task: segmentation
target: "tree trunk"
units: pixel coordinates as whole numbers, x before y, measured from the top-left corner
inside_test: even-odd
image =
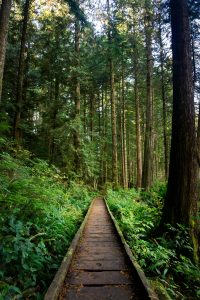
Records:
[[[136,132],[136,165],[135,163],[136,171],[136,188],[139,189],[142,187],[142,152],[141,131],[141,126],[140,121],[141,123],[140,116],[140,99],[138,91],[138,79],[139,75],[138,68],[138,48],[136,44],[136,41],[133,40],[132,46],[134,51],[133,52],[133,59],[134,75],[133,73],[134,79],[134,92],[135,104]],[[133,20],[133,24],[134,40],[137,35],[136,34],[136,29],[135,20]]]
[[[29,16],[29,12],[30,4],[31,0],[26,0],[25,4],[24,5],[24,16],[22,25],[21,42],[19,58],[18,72],[17,79],[16,103],[14,122],[14,126],[13,130],[14,134],[14,137],[17,143],[20,143],[21,135],[20,125],[23,101],[23,86],[24,78],[25,58],[26,45],[27,35],[27,31]]]
[[[56,158],[56,149],[55,134],[55,130],[57,126],[57,117],[59,105],[59,97],[60,85],[58,77],[57,77],[55,81],[55,85],[54,90],[55,88],[54,95],[55,95],[53,108],[52,115],[52,139],[51,152],[50,163],[54,163]]]
[[[198,115],[198,119],[197,134],[197,157],[199,169],[200,167],[200,100],[199,102]],[[199,178],[200,176],[200,171],[199,173]]]
[[[136,186],[138,189],[142,187],[142,155],[141,136],[140,116],[140,101],[138,91],[138,70],[137,55],[137,51],[135,48],[134,55],[134,59],[133,57],[134,63],[134,77],[135,81],[134,88],[135,104],[136,120],[136,158],[137,164],[136,162],[137,168],[137,173]]]
[[[163,137],[164,155],[164,163],[165,175],[165,179],[167,179],[168,175],[168,150],[167,133],[166,114],[166,97],[165,88],[164,69],[164,57],[163,42],[162,37],[161,18],[161,12],[159,15],[159,37],[160,51],[160,55],[161,73],[161,91],[162,95],[163,111]]]
[[[110,4],[109,0],[107,0],[108,20],[108,32],[109,52],[109,57],[110,77],[111,98],[111,112],[112,142],[112,177],[113,185],[116,187],[118,184],[118,168],[117,163],[118,165],[117,145],[117,137],[116,116],[116,109],[115,88],[115,79],[114,64],[113,60],[111,46],[112,48],[112,43],[111,28],[112,24],[111,23],[110,8]]]
[[[142,184],[142,154],[141,137],[140,118],[140,101],[138,93],[137,80],[135,80],[135,100],[136,118],[136,148],[137,166],[137,180],[136,185],[138,189],[141,188]]]
[[[86,137],[87,131],[87,123],[86,119],[87,111],[87,104],[86,99],[87,99],[85,95],[84,100],[83,107],[84,105],[83,110],[83,122],[84,134]]]
[[[104,178],[103,182],[106,183],[108,179],[108,163],[107,161],[108,145],[107,139],[108,135],[108,108],[107,110],[108,102],[108,92],[106,87],[105,93],[105,97],[104,114],[104,134],[103,151],[104,155],[103,160],[104,164],[103,162],[104,167],[103,170]]]
[[[2,88],[3,78],[4,68],[6,51],[7,39],[9,23],[9,19],[12,1],[13,0],[2,0],[2,2],[0,10],[0,106],[1,104]]]
[[[146,0],[146,10],[145,25],[146,47],[147,70],[147,90],[146,113],[146,127],[145,134],[144,153],[144,157],[142,177],[142,187],[146,190],[151,187],[152,183],[152,175],[153,153],[153,112],[152,101],[153,103],[152,96],[152,79],[153,69],[152,46],[152,27],[151,6],[151,2],[150,0]]]
[[[93,141],[93,137],[94,121],[94,101],[93,97],[94,97],[91,93],[90,95],[90,137],[91,141]]]
[[[105,155],[104,151],[105,137],[106,139],[105,134],[105,113],[104,109],[105,111],[104,100],[104,90],[102,85],[102,95],[101,99],[102,115],[102,137],[103,139],[101,145],[101,166],[100,175],[101,173],[100,178],[100,182],[103,186],[104,182],[104,177],[105,179],[104,172],[104,165]]]
[[[123,102],[122,98],[121,87],[121,80],[119,83],[118,91],[119,89],[118,102],[118,139],[118,144],[120,147],[120,156],[119,160],[121,167],[121,171],[118,180],[120,184],[120,185],[124,187],[125,168],[124,157],[124,150],[123,127],[123,106],[122,102]],[[120,161],[121,158],[121,163]]]
[[[192,59],[190,39],[190,30],[187,3],[187,0],[171,0],[171,16],[172,38],[173,66],[173,106],[172,129],[172,135],[170,160],[168,186],[167,193],[164,205],[162,220],[163,223],[169,223],[175,225],[179,223],[190,226],[190,230],[192,237],[194,248],[195,257],[197,260],[197,251],[198,247],[197,236],[197,217],[198,209],[197,205],[198,201],[197,188],[197,155],[195,127],[195,120],[194,99],[193,86]]]
[[[117,164],[118,160],[117,153],[117,140],[116,121],[116,113],[115,92],[114,67],[112,59],[110,62],[110,67],[111,85],[111,113],[112,131],[112,164],[113,162],[112,171],[112,177],[114,185],[115,186],[117,186],[118,182],[118,169]]]
[[[75,80],[75,95],[74,93],[75,99],[75,112],[76,128],[74,132],[74,146],[75,150],[74,157],[74,163],[75,171],[77,175],[80,170],[80,163],[81,165],[80,158],[80,132],[79,130],[80,126],[79,121],[80,123],[80,83],[79,76],[78,72],[79,70],[76,71]],[[75,24],[75,52],[76,58],[75,64],[77,69],[79,69],[80,65],[80,25],[79,20],[76,19]],[[79,2],[79,0],[76,1]]]
[[[123,132],[122,130],[123,144],[123,154],[124,168],[123,185],[124,188],[128,188],[128,180],[127,163],[127,140],[126,123],[126,118],[125,101],[125,91],[124,74],[124,64],[123,62],[122,69],[122,124]]]

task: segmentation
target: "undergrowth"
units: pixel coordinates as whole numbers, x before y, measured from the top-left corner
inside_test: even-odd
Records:
[[[159,223],[161,214],[162,202],[166,188],[164,184],[157,184],[148,192],[137,192],[135,189],[114,191],[108,189],[107,196],[107,202],[121,229],[135,257],[145,272],[147,276],[154,280],[159,281],[165,288],[172,299],[189,300],[200,299],[200,269],[194,263],[192,259],[192,248],[190,244],[190,240],[187,228],[179,224],[175,228],[167,224],[165,233],[161,236],[156,236],[152,233]],[[173,234],[173,240],[170,238]]]
[[[0,299],[8,300],[15,299],[43,299],[44,293],[51,281],[74,235],[83,219],[93,195],[88,188],[76,183],[65,184],[65,179],[55,167],[49,167],[45,161],[37,159],[32,159],[29,152],[22,150],[15,151],[11,146],[8,152],[3,152],[0,156],[0,225]]]

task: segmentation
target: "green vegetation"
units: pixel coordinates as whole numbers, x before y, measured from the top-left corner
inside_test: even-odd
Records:
[[[160,293],[164,298],[165,289],[172,299],[200,299],[200,269],[194,263],[192,259],[193,253],[187,228],[177,224],[176,228],[168,225],[164,234],[160,235],[155,233],[155,228],[157,228],[160,220],[163,198],[166,188],[164,184],[157,184],[148,192],[137,192],[135,189],[114,191],[108,190],[107,198],[108,204],[122,231],[128,244],[132,250],[135,257],[138,262],[152,282],[158,294]]]
[[[49,167],[45,161],[31,158],[31,154],[27,151],[21,150],[16,151],[11,146],[9,152],[3,152],[0,157],[0,170],[1,174],[0,185],[1,212],[0,219],[0,299],[20,299],[32,296],[32,299],[40,299],[40,298],[50,283],[66,251],[86,212],[93,194],[85,187],[72,182],[67,185],[65,179],[55,167]],[[0,141],[5,144],[5,139]]]
[[[153,283],[166,289],[173,299],[198,299],[200,250],[199,201],[198,187],[200,159],[200,100],[200,60],[200,9],[199,0],[143,0],[101,0],[97,1],[63,0],[0,0],[0,299],[38,299],[42,297],[85,214],[93,195],[92,188],[105,190],[119,187],[119,191],[108,190],[109,204],[134,254],[147,275],[154,278]],[[158,181],[168,182],[167,189],[165,184],[154,184]]]

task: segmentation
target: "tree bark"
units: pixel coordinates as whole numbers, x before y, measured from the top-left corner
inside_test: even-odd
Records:
[[[12,0],[2,0],[2,2],[0,10],[0,106],[1,104],[2,90],[3,78],[4,68],[6,51],[7,39],[9,23],[9,19],[12,2]]]
[[[163,113],[163,137],[164,155],[164,163],[165,175],[165,179],[167,179],[168,175],[168,150],[167,131],[167,125],[166,118],[167,120],[166,111],[166,95],[165,88],[164,69],[164,57],[163,42],[162,37],[161,18],[161,12],[159,15],[159,37],[160,51],[160,55],[161,73],[161,91],[162,95]]]
[[[109,0],[107,0],[108,21],[108,32],[109,52],[109,57],[110,77],[111,98],[111,117],[112,137],[112,177],[113,185],[116,187],[118,184],[118,168],[117,163],[118,165],[117,145],[117,135],[116,116],[116,109],[115,88],[115,79],[114,64],[113,60],[111,47],[113,42],[112,39],[111,32],[111,28],[112,24],[111,23],[110,8],[110,4]]]
[[[152,105],[153,101],[152,96],[152,84],[153,68],[152,45],[152,32],[151,2],[150,0],[146,0],[145,4],[146,4],[145,30],[146,42],[146,49],[147,71],[147,90],[146,113],[146,125],[145,134],[144,153],[144,157],[142,177],[142,187],[146,190],[151,187],[152,183],[152,175],[153,153],[153,109]]]
[[[18,68],[17,83],[16,100],[15,109],[14,126],[13,130],[14,134],[14,137],[17,143],[20,143],[21,135],[20,125],[23,101],[23,86],[24,78],[25,58],[26,47],[27,35],[27,31],[29,16],[29,12],[30,4],[31,0],[26,0],[25,4],[24,5],[24,16],[22,25],[21,42],[19,60]]]
[[[142,187],[142,154],[141,135],[140,116],[140,100],[138,92],[138,70],[137,55],[137,51],[135,48],[133,61],[134,67],[134,77],[135,81],[134,86],[135,106],[136,118],[136,158],[137,164],[136,162],[137,168],[137,170],[136,186],[138,189]]]
[[[80,90],[80,83],[78,71],[76,71],[75,80],[75,95],[74,93],[75,101],[75,112],[76,128],[74,132],[74,146],[75,150],[74,155],[74,161],[75,171],[77,174],[80,170],[81,165],[80,152],[80,134],[79,129],[80,123],[79,125],[80,119],[80,105],[81,107],[80,100],[80,95],[81,97]],[[77,69],[79,69],[80,65],[80,24],[78,19],[76,19],[75,24],[75,52],[76,58],[75,64]],[[79,3],[79,0],[76,1]]]
[[[94,97],[91,93],[90,95],[90,137],[91,141],[93,141],[93,137],[94,123],[94,101],[93,97]]]
[[[124,159],[124,147],[123,142],[124,144],[123,133],[123,106],[122,102],[123,102],[122,98],[121,85],[121,81],[120,79],[118,86],[118,106],[117,104],[118,110],[118,145],[120,149],[120,155],[119,160],[121,167],[121,172],[119,172],[118,181],[120,184],[120,185],[124,187],[125,168]]]
[[[104,155],[103,160],[103,164],[104,166],[103,170],[104,178],[103,182],[106,183],[108,179],[108,163],[107,161],[108,145],[107,139],[108,135],[108,107],[107,109],[108,103],[108,95],[107,86],[105,92],[105,97],[104,114],[104,134],[103,151]]]
[[[54,163],[56,158],[56,149],[55,134],[55,130],[57,126],[57,119],[59,104],[60,85],[58,77],[58,75],[55,80],[54,93],[54,101],[52,109],[53,109],[52,114],[52,132],[50,136],[51,136],[51,145],[50,158],[49,156],[50,163]]]
[[[199,100],[198,115],[198,119],[197,134],[197,157],[199,169],[200,167],[200,102]],[[200,176],[200,171],[199,173],[199,178]]]
[[[195,129],[195,120],[194,99],[193,84],[192,57],[190,39],[190,29],[187,2],[186,0],[171,0],[171,17],[172,39],[173,65],[173,106],[172,129],[172,135],[170,159],[169,174],[167,193],[163,210],[162,222],[175,225],[179,223],[189,226],[194,247],[195,258],[197,259],[198,242],[197,241],[197,215],[198,211],[197,178],[197,149]]]
[[[128,179],[127,162],[127,139],[126,122],[126,118],[125,101],[125,91],[124,74],[124,63],[123,61],[122,70],[122,124],[123,132],[122,130],[123,144],[123,154],[124,168],[123,185],[124,188],[128,188]]]

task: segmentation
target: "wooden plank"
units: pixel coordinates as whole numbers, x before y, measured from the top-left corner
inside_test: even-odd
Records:
[[[112,238],[114,236],[116,236],[110,233],[104,233],[106,232],[102,233],[98,233],[94,232],[88,233],[88,231],[86,235],[85,231],[83,237],[95,237],[96,235],[97,238],[102,237],[108,237]]]
[[[116,271],[105,271],[99,272],[79,271],[75,271],[69,273],[66,279],[68,284],[83,285],[108,285],[112,284],[116,285],[123,284],[132,284],[133,282],[133,277],[130,272]]]
[[[60,297],[60,300],[144,300],[144,298],[138,296],[138,291],[132,286],[123,285],[117,286],[118,285],[110,287],[110,286],[93,287],[77,286],[70,286],[65,288],[67,289],[63,292],[63,296]]]
[[[108,244],[112,245],[111,244],[120,246],[118,239],[115,238],[109,235],[103,235],[100,237],[99,237],[95,235],[88,235],[83,237],[85,238],[81,240],[83,241],[81,242],[85,243],[87,242],[91,244],[94,242],[95,243],[98,245],[100,245],[102,243],[104,245]]]
[[[73,268],[77,270],[79,269],[82,270],[95,270],[93,271],[100,270],[113,270],[111,271],[118,270],[127,270],[129,269],[125,261],[125,259],[115,260],[83,260],[79,259],[81,260],[75,261],[73,263]]]
[[[96,240],[94,241],[87,241],[89,242],[83,241],[80,246],[90,247],[93,248],[91,247],[95,248],[100,247],[105,247],[109,246],[113,248],[117,247],[121,249],[120,244],[118,242],[114,241],[108,241],[104,242]]]
[[[102,252],[97,252],[95,253],[89,253],[89,254],[87,253],[79,254],[78,258],[81,260],[100,261],[104,260],[105,261],[122,260],[124,257],[125,256],[121,253],[117,253],[116,255],[111,253],[105,253],[107,252],[101,253]]]
[[[81,244],[82,245],[78,247],[77,252],[77,256],[79,252],[86,253],[105,253],[116,253],[114,254],[122,253],[122,250],[120,246],[116,243],[107,243],[106,245],[104,241],[104,244],[99,246],[98,248],[93,246],[88,245],[88,244],[89,243],[85,242]]]
[[[91,229],[86,229],[84,232],[84,234],[89,234],[93,233],[98,234],[105,234],[105,233],[109,234],[113,234],[115,233],[114,229],[100,229],[102,228],[97,229],[89,228]]]
[[[124,256],[120,249],[114,249],[107,251],[103,249],[104,250],[98,249],[97,249],[93,247],[93,248],[82,251],[77,252],[76,258],[84,258],[90,260],[104,259],[108,260],[113,259],[113,256],[116,259],[124,257]]]

